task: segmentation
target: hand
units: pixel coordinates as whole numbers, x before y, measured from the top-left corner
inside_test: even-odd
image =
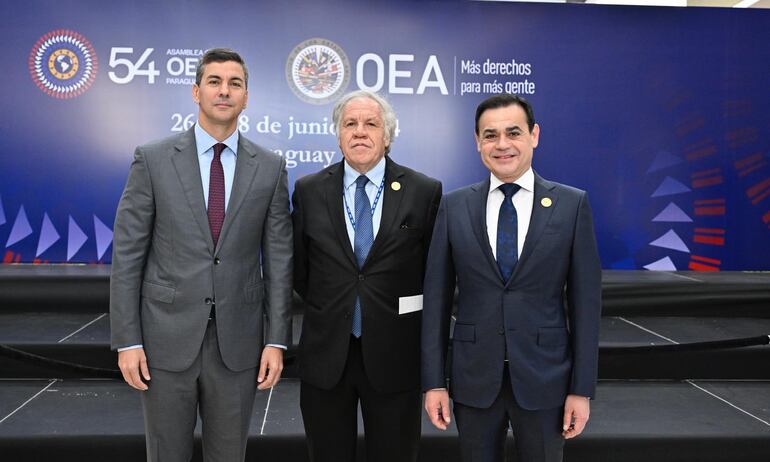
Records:
[[[266,346],[263,350],[261,358],[260,367],[257,380],[259,390],[264,390],[275,386],[279,381],[283,367],[283,349],[270,346]]]
[[[432,424],[437,428],[441,430],[446,430],[450,422],[451,424],[451,412],[449,404],[449,396],[446,389],[433,389],[426,392],[424,406]]]
[[[563,429],[562,436],[566,439],[574,438],[582,433],[589,419],[590,409],[590,402],[588,398],[577,395],[571,394],[566,397],[564,408]]]
[[[149,387],[142,380],[142,376],[146,381],[150,381],[150,375],[145,354],[143,348],[136,348],[118,352],[118,364],[125,382],[135,389],[142,391],[146,391]]]

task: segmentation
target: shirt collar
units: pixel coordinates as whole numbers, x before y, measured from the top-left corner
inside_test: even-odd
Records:
[[[385,156],[371,169],[365,175],[371,182],[377,186],[380,185],[384,176],[386,163]],[[355,184],[356,180],[361,174],[348,164],[346,160],[344,162],[344,170],[343,185],[346,189]]]
[[[196,142],[197,154],[200,156],[210,150],[215,144],[220,142],[217,140],[204,130],[197,122],[194,127],[194,130]],[[238,138],[238,131],[237,129],[222,142],[237,156]]]
[[[521,175],[514,183],[519,185],[523,189],[530,192],[534,192],[534,173],[531,167]],[[504,183],[504,182],[499,179],[492,173],[490,173],[490,186],[489,193],[496,191],[498,187]]]

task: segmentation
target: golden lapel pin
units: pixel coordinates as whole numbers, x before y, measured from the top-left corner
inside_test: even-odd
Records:
[[[391,189],[395,191],[399,191],[401,188],[401,184],[397,181],[395,181],[391,183]]]
[[[541,199],[541,204],[542,206],[547,208],[551,206],[553,202],[552,201],[550,198],[546,197],[545,197]]]

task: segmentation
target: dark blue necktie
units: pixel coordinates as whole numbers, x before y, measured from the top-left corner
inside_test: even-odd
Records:
[[[518,259],[517,214],[516,210],[512,202],[512,197],[520,188],[519,184],[511,183],[499,185],[499,189],[504,193],[505,197],[501,205],[498,218],[496,251],[497,263],[504,281],[507,282],[510,278],[515,268]]]
[[[360,175],[356,180],[355,205],[354,253],[360,270],[362,268],[367,257],[374,240],[373,231],[371,207],[365,188],[369,180],[365,175]],[[352,334],[357,338],[361,336],[362,330],[360,297],[357,297],[353,314]]]

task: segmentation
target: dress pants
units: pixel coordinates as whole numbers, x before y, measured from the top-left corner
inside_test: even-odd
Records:
[[[501,462],[505,460],[505,443],[509,427],[513,430],[517,462],[562,462],[564,439],[561,434],[562,430],[563,406],[541,410],[525,410],[518,405],[513,394],[507,363],[506,361],[503,381],[497,398],[489,408],[477,408],[454,402],[454,411],[459,434],[462,457],[463,462]]]
[[[340,382],[332,388],[327,390],[316,387],[306,382],[301,382],[300,403],[311,462],[352,462],[356,460],[356,447],[358,432],[358,405],[360,400],[365,436],[366,462],[413,462],[417,460],[421,419],[421,393],[419,389],[394,393],[383,393],[375,390],[366,376],[361,350],[361,340],[351,336],[346,365]]]
[[[215,321],[210,319],[200,352],[190,368],[181,372],[173,372],[150,368],[151,379],[148,390],[142,393],[146,435],[147,462],[189,462],[193,455],[193,434],[199,411],[202,425],[203,460],[207,462],[235,462],[244,460],[249,427],[256,390],[257,367],[236,372],[230,370],[224,365],[219,351]]]

